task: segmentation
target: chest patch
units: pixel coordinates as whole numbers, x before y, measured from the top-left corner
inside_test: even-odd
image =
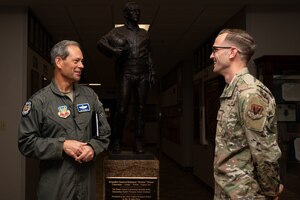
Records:
[[[81,104],[77,104],[77,106],[76,106],[79,113],[84,112],[89,112],[90,110],[90,105],[88,103],[85,103]]]
[[[58,116],[62,118],[68,118],[66,117],[70,116],[70,109],[69,111],[66,105],[62,105],[64,106],[59,106],[58,109],[59,113],[58,111]]]

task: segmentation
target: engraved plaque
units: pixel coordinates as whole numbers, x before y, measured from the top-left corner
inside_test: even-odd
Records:
[[[106,177],[105,180],[105,200],[157,200],[157,194],[158,196],[157,189],[157,177]]]

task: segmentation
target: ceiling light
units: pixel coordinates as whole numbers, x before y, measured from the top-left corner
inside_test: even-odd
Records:
[[[149,30],[150,26],[150,24],[139,24],[139,27],[145,29],[147,32]],[[124,26],[124,24],[115,24],[115,27],[119,27]]]
[[[90,83],[87,85],[92,86],[101,86],[101,83]]]
[[[91,86],[101,86],[101,83],[82,83],[78,85]]]

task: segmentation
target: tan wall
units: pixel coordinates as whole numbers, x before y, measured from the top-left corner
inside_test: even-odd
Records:
[[[0,78],[1,82],[0,87],[1,94],[0,103],[0,141],[1,163],[0,178],[1,176],[0,187],[0,198],[4,200],[18,200],[23,199],[25,191],[24,190],[24,173],[25,169],[24,164],[24,159],[19,152],[17,146],[18,123],[19,124],[21,109],[26,97],[26,79],[27,41],[27,13],[26,9],[19,7],[15,8],[5,7],[0,7],[0,28],[1,26],[0,49],[1,64],[0,71]]]

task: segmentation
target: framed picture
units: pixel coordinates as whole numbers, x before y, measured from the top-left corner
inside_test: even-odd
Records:
[[[34,69],[38,69],[38,60],[36,56],[33,56],[32,59],[32,66]]]
[[[295,104],[277,104],[277,120],[280,122],[295,122],[297,119],[297,105]]]
[[[295,83],[291,82],[289,83],[284,83],[281,85],[282,89],[282,98],[286,101],[300,101],[300,93],[296,91],[299,91],[300,89],[300,83]]]
[[[199,141],[201,133],[202,134],[200,130],[201,125],[200,124],[200,115],[201,97],[201,90],[202,92],[201,83],[201,79],[199,79],[195,81],[193,85],[194,92],[193,93],[193,107],[194,123],[193,121],[194,127],[194,137],[193,137],[195,142],[198,143]]]
[[[39,84],[39,79],[40,81],[39,77],[39,73],[36,71],[32,69],[31,72],[31,95],[32,95],[40,89]]]
[[[29,17],[28,22],[28,41],[30,46],[33,46],[34,42],[34,21],[32,17]]]
[[[219,98],[222,92],[225,85],[225,83],[224,79],[220,76],[217,77],[209,80],[205,82],[204,83],[204,95],[205,103],[204,101],[205,109],[205,138],[209,141],[213,143],[215,142],[215,138],[217,119],[216,121],[217,115],[217,113],[220,106]]]

